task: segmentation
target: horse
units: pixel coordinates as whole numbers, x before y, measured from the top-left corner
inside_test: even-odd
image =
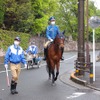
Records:
[[[52,84],[54,84],[57,79],[59,74],[60,60],[62,56],[62,53],[64,49],[64,45],[65,37],[64,35],[65,31],[61,32],[63,33],[58,33],[55,39],[54,40],[47,49],[46,59],[48,72],[49,75],[49,79],[51,79],[51,74],[52,76]],[[56,77],[55,74],[55,68],[56,70]]]

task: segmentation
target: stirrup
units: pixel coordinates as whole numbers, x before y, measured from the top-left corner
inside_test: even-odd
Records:
[[[46,60],[46,57],[44,57],[43,60]]]

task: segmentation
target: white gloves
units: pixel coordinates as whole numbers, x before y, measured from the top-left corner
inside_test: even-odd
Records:
[[[4,65],[5,69],[8,69],[8,65],[6,64]]]
[[[23,65],[26,67],[23,68],[27,68],[27,64]]]
[[[24,52],[25,55],[27,55],[27,52]]]
[[[50,39],[51,43],[53,40],[54,39]]]
[[[32,56],[36,57],[36,54],[35,54]]]

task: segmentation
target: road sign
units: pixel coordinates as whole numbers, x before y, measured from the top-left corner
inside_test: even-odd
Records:
[[[91,18],[90,16],[89,23],[90,26],[93,30],[93,81],[95,81],[95,60],[96,62],[95,57],[95,28],[96,28],[100,26],[100,18],[97,16],[92,16]]]
[[[91,18],[90,16],[89,23],[90,27],[93,29],[94,29],[100,26],[100,18],[97,16],[92,16]]]

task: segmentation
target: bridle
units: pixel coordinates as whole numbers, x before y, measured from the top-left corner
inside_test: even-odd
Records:
[[[60,42],[58,43],[53,43],[60,48],[60,47],[62,44],[64,47],[64,43]],[[66,38],[59,37],[58,38],[66,40],[64,39]]]

